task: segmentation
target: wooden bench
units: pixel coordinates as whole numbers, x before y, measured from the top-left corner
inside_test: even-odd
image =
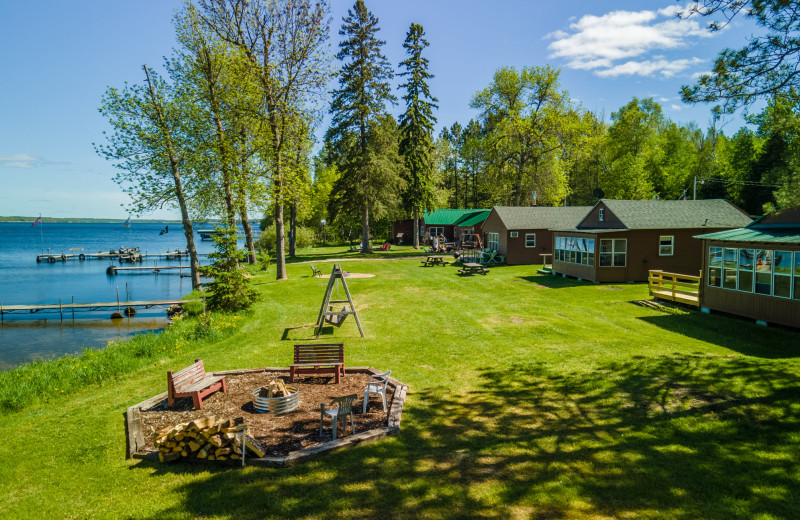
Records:
[[[345,375],[344,354],[344,344],[300,344],[294,346],[294,362],[290,367],[290,382],[293,382],[295,375],[304,374],[309,374],[329,373],[334,374],[336,383],[340,383],[340,376]]]
[[[205,373],[204,366],[202,360],[196,359],[194,364],[175,373],[168,371],[167,375],[168,383],[168,406],[172,407],[174,403],[178,398],[187,397],[192,397],[195,409],[202,409],[202,398],[220,389],[226,393],[226,384],[224,376],[210,376]]]

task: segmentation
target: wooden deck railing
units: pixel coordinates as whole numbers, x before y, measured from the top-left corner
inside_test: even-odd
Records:
[[[653,297],[699,307],[700,285],[700,281],[701,275],[695,276],[664,272],[660,270],[650,270],[648,279],[649,283],[649,293]]]

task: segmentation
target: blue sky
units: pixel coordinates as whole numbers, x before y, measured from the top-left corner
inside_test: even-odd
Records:
[[[690,106],[680,103],[678,89],[709,68],[721,48],[742,46],[753,29],[742,20],[713,36],[703,29],[706,21],[698,18],[680,21],[674,15],[675,9],[687,5],[645,0],[629,1],[568,0],[557,2],[534,0],[366,0],[367,7],[379,18],[385,53],[395,66],[404,58],[402,43],[411,22],[423,25],[430,45],[427,53],[434,78],[430,83],[432,92],[439,100],[439,127],[458,121],[463,124],[478,114],[468,107],[471,97],[490,83],[494,72],[501,66],[550,66],[561,69],[561,83],[576,103],[607,118],[634,97],[655,97],[668,117],[678,122],[694,121],[705,129],[711,119],[708,105]],[[94,153],[92,142],[102,142],[107,124],[97,111],[104,88],[143,80],[141,65],[159,66],[174,45],[171,15],[182,3],[175,0],[102,1],[96,0],[4,2],[0,6],[0,50],[0,215],[71,217],[126,218],[126,197],[113,181],[114,168]],[[332,0],[332,46],[338,42],[338,27],[353,1]],[[163,210],[142,216],[148,218],[178,218],[177,210]],[[743,123],[739,117],[729,119],[723,130],[730,135]],[[389,110],[399,115],[402,105]]]

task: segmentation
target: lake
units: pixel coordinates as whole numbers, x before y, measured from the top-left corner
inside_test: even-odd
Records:
[[[178,299],[191,291],[190,279],[179,275],[179,270],[162,271],[158,274],[146,271],[108,275],[105,270],[111,263],[120,267],[119,261],[91,259],[36,263],[36,256],[42,254],[88,254],[137,246],[142,254],[157,254],[186,249],[186,241],[181,224],[153,223],[132,223],[128,228],[121,224],[45,223],[34,226],[29,223],[0,223],[0,305],[71,303],[116,302],[118,293],[120,302],[139,300]],[[111,309],[88,312],[65,312],[62,320],[58,312],[21,313],[5,314],[0,329],[0,371],[23,363],[81,351],[84,347],[102,348],[110,341],[121,340],[145,331],[162,329],[168,322],[164,308],[137,309],[136,317],[110,321]],[[188,257],[169,261],[162,257],[143,260],[137,266],[175,266],[188,264]],[[194,235],[199,254],[213,252],[213,243]],[[200,257],[201,266],[209,262],[205,257]],[[166,227],[168,232],[160,234]]]

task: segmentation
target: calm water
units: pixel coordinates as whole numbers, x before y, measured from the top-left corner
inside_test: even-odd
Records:
[[[177,299],[191,291],[190,279],[179,275],[177,270],[163,271],[156,275],[147,271],[108,276],[105,271],[112,261],[91,259],[51,263],[36,263],[36,255],[43,254],[95,253],[123,247],[139,247],[142,254],[154,254],[187,249],[182,227],[177,224],[133,224],[127,228],[120,224],[59,224],[46,222],[33,228],[30,223],[0,223],[0,302],[4,305],[65,303],[115,302],[119,290],[119,301]],[[58,313],[6,314],[0,330],[0,370],[26,362],[80,351],[84,347],[100,348],[112,340],[124,339],[143,331],[163,328],[167,322],[164,308],[138,309],[136,317],[112,322],[109,318],[112,309],[87,312],[65,312],[63,322]],[[157,266],[188,264],[188,258],[168,261],[164,258],[146,260],[135,265]],[[195,239],[199,254],[212,252],[213,243],[200,241],[196,234]],[[170,230],[162,236],[158,233],[168,225]],[[208,260],[201,256],[200,263],[205,264]]]

